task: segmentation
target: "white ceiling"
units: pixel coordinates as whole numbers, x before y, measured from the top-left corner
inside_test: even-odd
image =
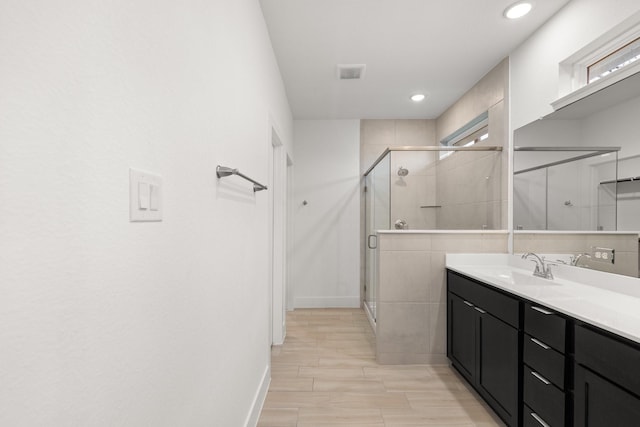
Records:
[[[570,0],[535,0],[534,10],[526,17],[513,21],[503,18],[503,10],[516,0],[260,0],[294,117],[300,119],[417,118],[436,118],[564,5]],[[336,64],[367,64],[363,80],[337,80]],[[409,96],[418,92],[429,93],[428,99],[418,104],[409,100]]]

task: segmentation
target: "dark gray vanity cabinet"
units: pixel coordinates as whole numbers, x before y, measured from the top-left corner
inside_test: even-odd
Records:
[[[640,425],[640,346],[625,339],[581,323],[575,327],[575,366],[573,423],[574,427],[606,427],[610,426],[623,427]]]
[[[447,353],[454,366],[492,407],[508,426],[518,426],[518,369],[520,357],[519,344],[519,301],[478,282],[452,272],[448,272],[448,290],[447,294],[448,312],[448,340]]]
[[[476,321],[478,314],[474,309],[473,304],[459,297],[455,294],[449,292],[448,299],[448,321],[449,325],[448,336],[448,356],[454,363],[462,375],[471,383],[475,382],[476,372],[476,338],[477,334],[476,327]]]
[[[570,393],[566,386],[569,382],[566,367],[568,362],[565,352],[571,346],[567,342],[570,335],[571,322],[561,315],[545,307],[525,301],[524,308],[523,369],[523,413],[524,425],[553,426],[562,426],[569,425],[567,418],[571,413],[567,409],[571,403]]]
[[[640,426],[640,344],[534,302],[508,293],[447,269],[447,355],[453,365],[505,422],[508,426],[543,427],[623,427]]]

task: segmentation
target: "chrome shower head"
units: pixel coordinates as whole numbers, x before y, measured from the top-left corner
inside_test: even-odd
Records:
[[[397,172],[397,175],[403,177],[408,175],[409,173],[408,169],[404,168],[401,166],[400,166]]]

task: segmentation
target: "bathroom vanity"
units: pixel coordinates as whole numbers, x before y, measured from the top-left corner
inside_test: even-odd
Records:
[[[562,265],[552,266],[555,279],[551,280],[532,276],[533,265],[516,257],[502,254],[447,255],[447,355],[452,364],[509,426],[637,426],[640,422],[640,279],[619,276]]]

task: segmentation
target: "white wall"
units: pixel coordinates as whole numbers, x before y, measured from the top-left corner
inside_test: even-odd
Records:
[[[531,37],[510,55],[511,97],[511,121],[513,130],[554,111],[549,104],[559,98],[559,63],[567,58],[639,10],[640,6],[637,0],[619,0],[613,1],[591,0],[572,0]]]
[[[295,307],[358,307],[360,303],[359,287],[360,281],[359,239],[360,233],[359,157],[360,137],[360,122],[356,120],[295,120],[294,125],[295,154],[294,173],[294,243],[292,260],[292,279]],[[309,204],[303,205],[305,199]]]
[[[252,193],[250,185],[234,176],[218,183],[214,174],[217,163],[238,168],[260,181],[268,181],[271,123],[291,151],[291,115],[258,0],[180,1],[50,1],[37,3],[9,0],[0,4],[0,164],[0,403],[0,425],[239,426],[254,423],[269,373],[268,192]],[[160,173],[164,180],[164,220],[160,223],[129,223],[129,166]]]

